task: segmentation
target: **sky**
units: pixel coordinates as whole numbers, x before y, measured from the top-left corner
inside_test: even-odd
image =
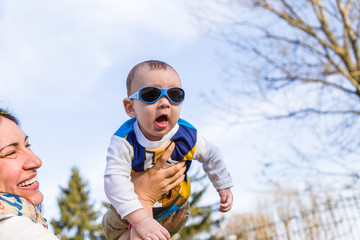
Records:
[[[128,117],[123,110],[122,101],[126,94],[125,80],[130,69],[139,62],[151,59],[163,60],[173,66],[179,74],[187,96],[182,108],[181,117],[196,126],[203,136],[219,146],[233,178],[235,186],[232,190],[234,195],[233,211],[225,214],[226,217],[239,212],[249,210],[255,200],[251,187],[260,171],[257,160],[260,156],[258,151],[259,145],[271,144],[265,139],[272,134],[255,125],[245,125],[229,124],[228,116],[222,111],[212,106],[203,96],[223,85],[224,67],[217,52],[225,52],[227,46],[207,35],[205,30],[200,28],[192,14],[190,0],[152,0],[132,0],[114,1],[106,0],[48,1],[42,0],[26,1],[0,0],[0,106],[10,109],[20,120],[23,131],[29,136],[33,151],[42,159],[43,165],[38,171],[40,188],[44,195],[44,211],[46,218],[50,220],[59,216],[57,201],[60,191],[59,187],[66,187],[70,177],[72,167],[78,167],[80,174],[89,185],[91,200],[98,205],[103,201],[107,201],[103,189],[103,174],[105,169],[107,148],[111,136]],[[216,191],[210,186],[203,202],[214,202],[217,197]],[[200,167],[199,163],[194,163],[195,169]]]

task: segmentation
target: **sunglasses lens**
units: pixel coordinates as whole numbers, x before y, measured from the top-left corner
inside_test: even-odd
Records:
[[[140,96],[143,101],[148,102],[153,102],[157,100],[160,96],[161,92],[161,90],[156,88],[151,87],[147,87],[143,89],[142,89],[140,93]]]
[[[181,103],[184,99],[184,95],[185,95],[183,90],[180,88],[173,88],[169,89],[167,93],[169,97],[173,102],[177,103]]]

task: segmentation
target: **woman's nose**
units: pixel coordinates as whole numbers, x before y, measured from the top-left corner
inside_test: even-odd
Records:
[[[25,157],[24,164],[24,168],[27,169],[36,169],[41,167],[42,166],[42,162],[40,158],[31,151],[32,150],[27,149],[27,150],[24,157]]]

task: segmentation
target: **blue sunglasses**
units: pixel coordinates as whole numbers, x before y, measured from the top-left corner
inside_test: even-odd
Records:
[[[171,102],[174,104],[179,104],[183,102],[185,97],[185,93],[183,89],[178,87],[174,87],[165,89],[152,86],[148,86],[141,88],[141,89],[130,96],[129,95],[129,99],[138,99],[147,104],[151,104],[157,101],[163,96],[165,95],[169,100]]]

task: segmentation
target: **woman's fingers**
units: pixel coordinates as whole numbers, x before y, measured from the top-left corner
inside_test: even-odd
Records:
[[[164,169],[164,175],[167,176],[165,180],[163,182],[164,185],[163,186],[165,189],[165,191],[168,191],[177,186],[184,180],[186,168],[184,162],[181,162],[172,167],[168,169]]]
[[[184,173],[186,169],[185,165],[185,161],[183,161],[178,163],[173,166],[169,167],[165,169],[163,169],[163,173],[166,178],[177,178],[173,176],[176,176],[179,172]]]
[[[175,143],[173,141],[168,148],[167,148],[163,154],[157,161],[153,167],[153,168],[157,170],[162,169],[166,162],[170,157],[175,147]]]
[[[171,177],[169,178],[170,182],[171,183],[175,182],[179,182],[180,180],[180,182],[184,180],[184,179],[186,168],[184,164],[183,167],[176,173]]]
[[[176,187],[179,185],[180,185],[181,182],[184,181],[184,177],[180,177],[182,178],[178,178],[175,182],[173,182],[167,185],[165,191],[166,189],[166,193],[167,192]]]

